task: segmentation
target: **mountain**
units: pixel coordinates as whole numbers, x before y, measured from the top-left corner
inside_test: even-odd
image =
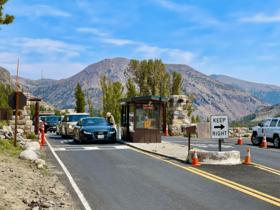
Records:
[[[195,94],[195,106],[198,110],[194,112],[194,115],[199,115],[202,119],[206,120],[207,116],[222,114],[226,114],[233,120],[248,114],[253,113],[269,105],[265,100],[260,99],[249,92],[233,86],[225,84],[199,72],[186,65],[166,64],[166,68],[171,74],[174,70],[182,74],[184,81],[183,86],[187,88],[187,91]],[[111,59],[106,59],[88,66],[83,70],[74,76],[56,81],[47,86],[39,87],[30,89],[31,93],[36,96],[40,96],[43,90],[43,99],[57,108],[61,109],[74,108],[75,104],[74,92],[78,81],[80,83],[84,92],[85,92],[83,81],[87,83],[89,87],[89,93],[93,100],[93,104],[96,110],[98,108],[99,98],[102,92],[99,88],[98,83],[101,75],[105,75],[113,81],[121,81],[124,85],[126,80],[123,73],[129,62],[129,59],[123,58],[115,58]]]
[[[10,85],[12,89],[15,89],[16,86],[14,81],[12,77],[11,76],[9,71],[1,67],[0,68],[0,84],[4,84],[5,86]]]
[[[275,85],[271,85],[258,83],[251,82],[242,80],[227,76],[223,75],[216,75],[214,74],[209,76],[219,81],[245,90],[250,92],[254,95],[266,101],[271,104],[275,104],[280,103],[280,87]]]
[[[22,86],[20,87],[24,87],[24,89],[28,91],[29,90],[32,88],[36,88],[42,86],[40,85],[44,86],[47,86],[57,81],[58,80],[50,79],[44,79],[46,78],[35,80],[29,79],[21,77],[18,77],[18,83]],[[16,76],[15,75],[11,77],[13,78],[15,82],[16,80]]]

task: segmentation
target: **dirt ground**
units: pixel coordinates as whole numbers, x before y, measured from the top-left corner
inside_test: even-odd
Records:
[[[65,187],[61,184],[56,175],[54,175],[51,168],[47,166],[43,169],[37,169],[36,164],[29,161],[11,157],[0,152],[0,210],[24,210],[28,209],[39,210],[43,209],[56,210],[62,209],[73,210],[80,210],[75,205],[71,196]]]

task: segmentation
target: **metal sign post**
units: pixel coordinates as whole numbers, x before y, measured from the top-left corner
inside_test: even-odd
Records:
[[[222,139],[228,139],[229,137],[229,131],[228,120],[228,116],[212,116],[210,117],[211,129],[211,139],[219,139],[218,144],[219,142],[219,151],[221,151],[221,143]]]

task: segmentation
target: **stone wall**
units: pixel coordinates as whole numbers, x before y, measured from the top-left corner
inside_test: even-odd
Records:
[[[30,120],[30,103],[29,98],[30,100],[30,94],[28,93],[24,93],[27,99],[26,104],[27,105],[20,110],[19,109],[18,115],[17,128],[17,132],[21,134],[21,135],[28,136],[30,133],[34,133],[34,127],[32,124],[32,120]],[[15,111],[14,109],[12,119],[8,121],[9,125],[10,126],[12,131],[14,132],[15,128]]]
[[[169,133],[172,136],[181,136],[185,133],[182,133],[182,125],[184,124],[188,125],[192,125],[187,115],[188,113],[186,110],[187,100],[187,96],[185,95],[173,95],[169,98],[171,102],[169,102],[170,107],[169,108],[169,120],[167,121]]]

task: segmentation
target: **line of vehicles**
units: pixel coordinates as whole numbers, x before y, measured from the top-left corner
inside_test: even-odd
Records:
[[[116,130],[113,126],[113,123],[108,123],[104,118],[98,117],[91,117],[85,113],[71,113],[63,116],[40,116],[40,120],[44,122],[45,132],[53,132],[59,135],[63,138],[68,138],[72,137],[74,141],[78,141],[79,143],[90,142],[116,142]]]

